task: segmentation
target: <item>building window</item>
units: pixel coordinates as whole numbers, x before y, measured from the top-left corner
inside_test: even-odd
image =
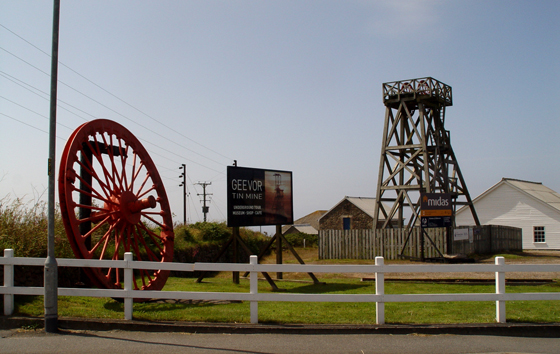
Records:
[[[351,228],[351,218],[349,217],[344,217],[343,220],[343,230],[350,230]]]
[[[543,226],[534,226],[533,231],[534,229],[534,242],[537,243],[544,243],[545,241],[545,227]]]

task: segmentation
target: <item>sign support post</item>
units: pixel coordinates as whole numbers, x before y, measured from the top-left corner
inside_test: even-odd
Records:
[[[282,225],[276,225],[276,264],[282,264],[282,239],[279,235],[283,234],[282,233]],[[283,273],[281,272],[277,272],[277,278],[278,280],[283,279]]]
[[[442,258],[444,258],[442,253],[427,233],[425,229],[428,228],[446,228],[446,233],[445,237],[448,244],[447,251],[449,252],[449,243],[450,238],[449,234],[449,230],[452,226],[453,214],[451,194],[447,193],[421,193],[420,198],[420,217],[421,221],[420,246],[420,260],[425,261],[425,237],[427,237],[430,242]],[[408,236],[402,249],[400,257],[406,257],[403,255],[409,240],[412,234],[412,229],[408,232]]]
[[[233,240],[233,263],[237,263],[239,262],[238,251],[238,239],[240,238],[239,227],[234,227],[232,228]],[[239,284],[240,280],[239,273],[238,271],[234,271],[232,275],[232,279],[234,284]],[[251,256],[250,253],[249,256]]]
[[[225,243],[214,262],[218,260],[225,252],[229,246],[233,244],[234,262],[238,262],[238,244],[245,250],[250,257],[251,252],[239,235],[239,226],[253,226],[272,225],[276,226],[275,234],[257,256],[257,261],[261,260],[262,256],[269,250],[272,245],[276,244],[276,264],[282,264],[282,250],[285,245],[299,262],[304,265],[304,262],[282,234],[282,225],[293,224],[292,172],[288,171],[258,169],[254,168],[238,167],[235,160],[234,165],[227,167],[227,193],[228,197],[227,226],[233,228],[231,238]],[[279,290],[272,279],[267,273],[263,271],[264,276],[274,290]],[[239,274],[234,272],[233,277],[234,284],[239,282]],[[308,273],[316,284],[320,282],[312,273]],[[277,272],[277,279],[283,279],[283,272]],[[202,274],[197,281],[202,281]],[[248,271],[244,276],[248,276]]]

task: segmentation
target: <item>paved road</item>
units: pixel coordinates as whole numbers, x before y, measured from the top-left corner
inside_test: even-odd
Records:
[[[215,334],[161,333],[114,330],[112,331],[87,331],[65,330],[58,334],[47,334],[40,330],[0,330],[0,353],[164,353],[168,354],[175,353],[233,354],[240,353],[265,354],[274,353],[317,353],[324,354],[355,353],[360,354],[383,353],[421,354],[450,353],[560,353],[560,338],[538,338],[495,336],[461,335],[388,335],[384,334],[324,335],[270,334]]]

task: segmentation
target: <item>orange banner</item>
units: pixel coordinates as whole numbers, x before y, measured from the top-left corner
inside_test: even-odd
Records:
[[[452,216],[452,210],[421,210],[421,217],[441,216]]]

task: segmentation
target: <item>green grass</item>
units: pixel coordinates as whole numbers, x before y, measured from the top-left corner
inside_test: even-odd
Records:
[[[330,303],[282,302],[259,302],[259,323],[338,324],[375,324],[375,303]],[[385,308],[386,323],[427,324],[475,323],[495,323],[495,302],[440,302],[438,303],[386,303]],[[163,303],[147,302],[134,304],[134,318],[140,320],[163,321],[250,323],[250,311],[248,302],[227,304],[206,302],[187,303]],[[124,309],[123,304],[112,299],[102,298],[60,297],[58,304],[59,317],[78,317],[124,319]],[[332,294],[375,294],[375,283],[346,278],[347,279],[328,279],[326,286],[309,282],[297,282],[283,281],[277,283],[287,293]],[[560,301],[513,301],[506,304],[507,322],[520,322],[547,323],[560,322]],[[385,294],[486,293],[493,293],[496,289],[491,285],[445,284],[398,282],[386,282]],[[164,290],[172,291],[249,292],[249,281],[243,278],[239,285],[233,284],[230,278],[217,277],[206,279],[201,283],[195,283],[192,279],[170,278]],[[39,296],[16,296],[16,308],[15,315],[36,316],[43,316],[43,298]],[[543,285],[507,286],[507,292],[560,292],[560,284],[555,282]],[[265,282],[259,282],[259,292],[270,292],[270,286]]]

